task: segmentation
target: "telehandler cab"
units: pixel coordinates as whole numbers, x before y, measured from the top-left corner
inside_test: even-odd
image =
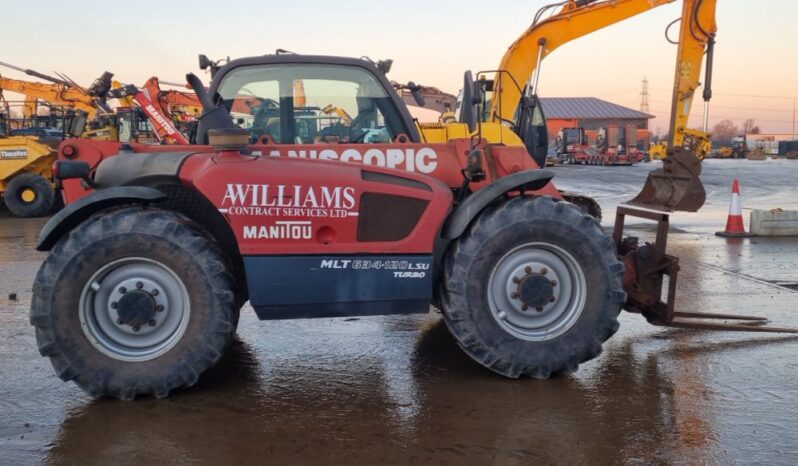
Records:
[[[507,377],[538,377],[572,371],[601,352],[602,343],[616,332],[621,308],[641,313],[658,325],[683,324],[672,307],[679,261],[664,252],[668,215],[622,208],[622,216],[640,214],[660,223],[658,244],[638,247],[633,239],[622,240],[622,220],[613,238],[604,233],[596,219],[563,198],[551,181],[553,174],[540,168],[524,147],[489,143],[480,136],[480,93],[469,71],[464,78],[463,108],[466,124],[448,128],[447,142],[426,142],[382,69],[369,61],[349,58],[279,54],[231,61],[218,69],[208,92],[195,76],[188,77],[204,106],[197,137],[211,144],[199,146],[155,146],[145,155],[123,145],[117,155],[101,161],[94,172],[86,159],[57,161],[54,175],[65,183],[80,183],[94,191],[72,202],[49,221],[40,234],[38,249],[50,251],[35,280],[31,316],[41,354],[49,357],[58,375],[91,393],[129,399],[148,394],[163,398],[176,388],[189,386],[222,356],[236,329],[240,309],[248,300],[260,319],[336,317],[428,312],[433,305],[442,311],[448,329],[465,352],[485,367]],[[66,142],[61,148],[76,156],[113,149],[111,143]],[[344,109],[351,121],[321,111],[329,105]],[[669,302],[661,301],[664,274],[670,275]],[[236,115],[237,99],[246,98],[248,111]]]

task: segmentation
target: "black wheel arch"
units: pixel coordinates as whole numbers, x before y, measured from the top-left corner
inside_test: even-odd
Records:
[[[516,191],[532,191],[541,189],[554,177],[554,173],[543,169],[523,171],[500,178],[489,185],[470,195],[454,209],[444,225],[441,235],[444,239],[450,240],[455,239],[464,233],[472,221],[483,209],[509,192]]]
[[[196,226],[213,238],[226,256],[235,278],[241,305],[248,299],[248,293],[243,261],[234,232],[223,216],[209,200],[198,191],[181,183],[176,179],[171,180],[161,178],[152,180],[152,186],[122,186],[100,189],[68,205],[49,220],[40,233],[37,243],[37,250],[48,251],[65,235],[92,216],[102,212],[132,205],[138,205],[175,211],[184,215],[194,222]]]
[[[479,214],[489,206],[503,200],[508,192],[519,191],[533,191],[543,188],[554,177],[554,173],[547,170],[540,169],[519,172],[499,179],[484,188],[470,195],[451,211],[438,236],[433,247],[435,283],[439,283],[442,276],[444,258],[453,241],[463,235],[469,226]],[[433,305],[440,308],[440,290],[436,287],[433,291]]]

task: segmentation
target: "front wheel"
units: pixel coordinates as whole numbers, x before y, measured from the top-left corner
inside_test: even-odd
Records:
[[[502,375],[513,378],[524,376],[546,378],[553,374],[576,370],[579,364],[595,357],[601,352],[601,345],[618,330],[617,317],[626,299],[622,284],[624,265],[618,261],[613,243],[596,221],[573,205],[546,197],[539,198],[517,197],[491,207],[482,213],[463,236],[458,239],[446,256],[442,303],[447,326],[464,351],[482,365]]]
[[[57,375],[66,381],[71,380],[93,396],[108,395],[123,399],[132,399],[139,395],[167,396],[173,389],[194,385],[201,373],[218,361],[232,337],[237,311],[232,280],[223,255],[213,242],[188,220],[177,213],[154,209],[127,208],[95,215],[58,242],[41,267],[36,278],[31,309],[31,322],[36,328],[37,343],[41,354],[50,358]]]

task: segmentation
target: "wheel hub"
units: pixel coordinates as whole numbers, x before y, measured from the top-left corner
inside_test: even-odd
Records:
[[[98,270],[85,286],[81,298],[81,321],[84,332],[92,344],[100,351],[116,359],[128,361],[144,361],[154,358],[167,351],[179,340],[186,328],[189,316],[189,299],[187,291],[179,277],[171,270],[159,262],[144,258],[126,258],[110,263]]]
[[[510,251],[496,263],[488,283],[488,303],[492,314],[499,326],[516,337],[530,341],[543,341],[555,338],[569,329],[581,315],[586,299],[586,279],[579,263],[571,254],[558,246],[548,243],[527,243]]]
[[[533,273],[524,276],[518,283],[517,292],[519,299],[527,306],[542,311],[545,306],[554,300],[554,287],[553,282],[541,274]]]
[[[141,290],[134,290],[128,292],[122,296],[118,303],[118,310],[119,319],[124,325],[128,325],[135,328],[147,324],[155,316],[157,303],[154,298],[149,292]]]
[[[30,203],[36,200],[36,192],[31,189],[27,188],[20,193],[20,199],[26,203]]]

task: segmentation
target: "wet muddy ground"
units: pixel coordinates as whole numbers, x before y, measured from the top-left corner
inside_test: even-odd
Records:
[[[258,322],[251,312],[243,312],[237,340],[226,358],[194,387],[163,400],[143,399],[133,402],[90,399],[75,386],[57,380],[48,361],[38,355],[28,317],[32,280],[43,256],[32,248],[43,219],[18,220],[0,212],[0,464],[198,464],[262,463],[287,464],[647,464],[670,463],[695,464],[742,463],[797,464],[798,452],[798,338],[755,334],[724,334],[650,327],[639,315],[622,315],[620,331],[605,345],[604,355],[582,366],[577,373],[546,381],[501,379],[478,366],[460,352],[435,312],[423,316],[275,322]],[[724,225],[732,176],[741,178],[745,207],[798,209],[798,161],[707,161],[704,169],[709,201],[701,213],[674,215],[670,250],[682,260],[678,304],[681,310],[747,313],[771,317],[774,324],[798,326],[798,294],[789,286],[798,283],[798,238],[726,240],[712,234]],[[611,225],[615,206],[638,190],[654,163],[635,167],[556,167],[558,186],[596,196],[604,208],[606,225]]]

